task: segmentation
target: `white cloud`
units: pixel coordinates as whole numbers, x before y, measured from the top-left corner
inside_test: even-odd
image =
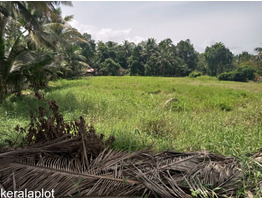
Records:
[[[101,41],[105,42],[110,41],[118,42],[119,43],[126,39],[133,42],[137,43],[143,40],[144,40],[144,38],[140,36],[132,36],[132,30],[131,28],[125,29],[121,29],[103,28],[99,28],[95,26],[91,25],[87,25],[79,23],[77,20],[73,19],[70,23],[71,26],[75,28],[81,33],[87,33],[91,34],[92,38],[97,41]]]
[[[131,32],[131,28],[122,30],[114,30],[110,28],[103,28],[99,30],[95,33],[94,38],[94,39],[101,40],[105,42],[106,41],[111,41],[120,42],[122,41],[129,36]]]
[[[136,44],[137,44],[142,41],[146,40],[148,38],[146,38],[139,36],[135,36],[131,38],[127,38],[128,41],[133,42]]]

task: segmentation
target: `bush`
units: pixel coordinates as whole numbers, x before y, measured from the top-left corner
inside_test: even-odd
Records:
[[[234,71],[232,72],[228,72],[220,73],[222,74],[218,75],[218,79],[220,80],[229,81],[233,81],[234,80],[234,76],[235,72]]]
[[[201,74],[201,73],[197,71],[192,71],[189,75],[190,78],[195,78],[202,75]]]
[[[119,73],[120,68],[121,68],[120,64],[116,62],[112,59],[111,58],[107,58],[101,65],[102,65],[102,69],[101,67],[100,72],[104,75],[110,75],[117,76]]]
[[[250,67],[246,66],[243,66],[238,68],[234,71],[221,73],[218,77],[219,80],[231,81],[235,81],[246,82],[249,80],[254,80],[255,76],[255,70]]]

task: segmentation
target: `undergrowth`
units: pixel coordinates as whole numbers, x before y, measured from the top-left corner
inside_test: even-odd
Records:
[[[257,186],[261,176],[261,166],[246,156],[261,149],[262,133],[262,90],[261,83],[248,82],[250,83],[222,82],[209,77],[202,76],[194,79],[186,78],[133,77],[97,77],[75,80],[60,80],[50,83],[50,87],[44,92],[47,99],[55,100],[59,106],[66,122],[77,119],[81,116],[85,117],[86,121],[93,125],[97,132],[103,134],[107,137],[111,135],[115,136],[114,149],[133,151],[150,147],[156,151],[160,151],[169,149],[179,151],[188,151],[207,150],[219,154],[233,156],[238,158],[249,175],[239,192],[239,196],[245,196],[251,184]],[[24,136],[17,135],[13,128],[17,125],[22,126],[29,124],[30,120],[29,110],[34,110],[43,105],[33,97],[33,91],[24,91],[22,97],[9,96],[6,101],[0,104],[0,145],[8,145],[8,141],[18,140]],[[177,101],[172,101],[165,103],[174,97]],[[259,188],[256,195],[261,196]]]

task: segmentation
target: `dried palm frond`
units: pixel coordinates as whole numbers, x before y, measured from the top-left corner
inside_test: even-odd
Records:
[[[54,189],[56,197],[77,196],[93,197],[96,196],[123,196],[135,197],[139,196],[160,197],[191,197],[191,191],[200,191],[199,196],[206,197],[212,197],[214,189],[218,197],[233,196],[238,186],[237,180],[241,180],[241,173],[234,159],[214,155],[206,152],[188,153],[166,152],[155,155],[147,151],[140,151],[129,154],[125,152],[109,150],[104,150],[95,158],[89,158],[88,163],[80,157],[67,154],[62,156],[57,153],[43,153],[39,152],[17,158],[8,163],[0,167],[1,182],[6,190],[14,190],[13,179],[13,173],[16,181],[16,186],[22,190],[26,188],[35,191],[41,189],[50,190]]]
[[[83,117],[78,120],[69,124],[65,123],[62,116],[58,111],[58,107],[54,101],[46,100],[41,94],[35,94],[39,99],[47,102],[54,116],[43,117],[47,113],[43,108],[39,108],[39,115],[31,113],[31,123],[28,131],[27,138],[28,146],[14,150],[10,150],[0,153],[0,181],[1,185],[6,191],[19,190],[28,190],[35,191],[43,189],[47,191],[55,190],[55,197],[74,197],[78,196],[87,197],[114,197],[191,197],[195,196],[202,197],[227,197],[234,196],[239,186],[242,175],[238,162],[234,158],[216,155],[208,152],[179,152],[167,151],[155,154],[147,150],[129,153],[121,151],[116,151],[108,149],[103,141],[103,136],[96,135],[93,127],[87,126]],[[114,138],[108,138],[112,145]],[[17,130],[25,130],[18,127]]]
[[[64,157],[62,156],[48,155],[42,156],[41,154],[38,156],[21,159],[13,161],[7,165],[0,167],[0,172],[2,179],[2,183],[7,191],[14,190],[12,175],[13,172],[15,174],[16,186],[21,190],[26,189],[36,191],[45,188],[45,190],[50,190],[54,189],[56,197],[73,196],[79,195],[86,196],[104,195],[102,196],[112,195],[116,196],[121,195],[121,196],[130,195],[130,188],[135,185],[140,185],[139,181],[131,179],[124,179],[121,175],[121,167],[117,167],[117,164],[110,165],[106,168],[99,163],[100,158],[107,159],[108,163],[112,162],[114,159],[123,161],[130,158],[126,153],[120,152],[113,152],[111,151],[107,153],[103,152],[100,157],[91,161],[88,167],[81,159]]]

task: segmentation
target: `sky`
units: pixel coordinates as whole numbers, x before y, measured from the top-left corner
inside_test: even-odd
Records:
[[[204,52],[206,47],[214,44],[217,42],[221,42],[235,54],[238,54],[244,51],[255,54],[254,48],[258,47],[262,47],[262,1],[189,1],[72,1],[73,7],[62,6],[62,16],[74,15],[74,19],[70,23],[73,27],[78,29],[79,32],[91,34],[93,40],[106,42],[110,40],[121,44],[125,39],[136,43],[150,38],[154,38],[159,42],[170,37],[174,44],[182,40],[190,39],[195,49],[199,52]]]

